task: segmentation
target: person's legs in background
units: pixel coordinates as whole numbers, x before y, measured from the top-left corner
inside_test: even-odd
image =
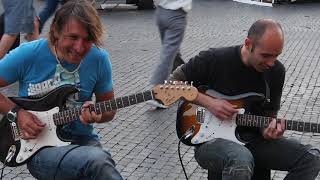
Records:
[[[38,22],[39,20],[39,33],[43,32],[42,31],[43,27],[48,19],[53,15],[57,8],[59,3],[59,0],[45,0],[45,4],[41,11],[39,13],[38,18],[39,16]]]

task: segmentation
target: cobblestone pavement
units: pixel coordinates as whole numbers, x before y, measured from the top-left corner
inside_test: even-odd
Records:
[[[320,69],[320,26],[319,3],[306,3],[284,4],[271,8],[237,3],[230,0],[196,0],[192,11],[189,15],[188,26],[182,48],[183,59],[187,60],[202,50],[213,47],[233,45],[242,43],[246,35],[246,31],[253,22],[260,18],[273,18],[281,23],[286,34],[285,47],[279,59],[286,66],[287,71],[282,100],[282,106],[279,115],[288,119],[301,120],[308,122],[318,122],[320,109],[320,81],[319,77]],[[110,150],[119,170],[126,179],[185,179],[178,157],[177,148],[178,140],[175,129],[175,122],[176,104],[169,109],[156,111],[143,103],[119,110],[115,119],[109,123],[97,125],[96,128],[101,136],[104,147]],[[113,75],[116,95],[119,97],[150,89],[149,78],[159,57],[160,40],[154,21],[154,11],[139,11],[129,6],[119,6],[115,8],[108,8],[99,12],[107,29],[107,34],[105,38],[105,48],[109,50],[113,66]],[[193,148],[182,144],[181,150],[185,167],[190,179],[207,179],[207,171],[198,166],[193,156]],[[292,132],[288,131],[285,136],[297,139],[306,144],[310,143],[319,148],[320,144],[319,134]],[[4,179],[33,179],[24,166],[14,168],[5,168],[4,173]],[[286,172],[273,171],[272,176],[273,180],[279,180],[285,177]],[[14,85],[1,91],[7,94],[14,95],[18,85]],[[36,1],[37,8],[40,2]]]

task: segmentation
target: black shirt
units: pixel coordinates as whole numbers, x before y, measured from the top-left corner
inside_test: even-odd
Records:
[[[260,115],[268,115],[264,112],[271,111],[276,113],[280,108],[280,102],[285,76],[285,69],[282,63],[278,61],[276,61],[274,66],[267,71],[262,73],[257,71],[252,67],[246,66],[241,59],[240,50],[242,46],[232,46],[234,47],[212,48],[206,51],[201,52],[182,67],[182,70],[186,77],[187,81],[193,81],[195,86],[205,85],[212,89],[225,95],[232,96],[250,92],[260,93],[266,95],[266,84],[267,82],[270,92],[270,103],[264,103],[260,102],[249,108],[251,114]],[[258,128],[242,128],[246,131],[253,131],[258,132]]]

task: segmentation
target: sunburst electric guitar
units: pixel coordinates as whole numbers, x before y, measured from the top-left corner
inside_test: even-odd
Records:
[[[59,130],[64,125],[77,119],[81,113],[81,108],[67,109],[64,108],[67,97],[79,91],[78,89],[70,85],[64,85],[52,91],[42,98],[36,99],[32,99],[15,97],[9,98],[20,106],[37,116],[46,125],[42,132],[38,135],[36,139],[26,140],[20,138],[20,133],[16,123],[10,123],[4,116],[0,123],[0,160],[8,166],[15,167],[23,164],[38,151],[42,148],[50,146],[64,146],[71,143],[59,136]],[[183,84],[166,84],[164,85],[157,85],[151,90],[102,102],[97,103],[91,106],[90,110],[99,114],[104,112],[118,109],[153,99],[161,102],[165,105],[170,105],[181,98],[191,101],[197,97],[197,90],[195,87]]]
[[[227,96],[219,93],[213,90],[209,90],[205,93],[213,98],[224,99],[237,107],[238,113],[234,115],[232,119],[222,121],[216,117],[206,109],[200,106],[191,103],[185,100],[179,107],[177,114],[176,128],[178,137],[185,144],[191,146],[197,145],[217,138],[221,138],[233,141],[240,144],[244,144],[244,143],[235,131],[237,126],[260,127],[267,127],[272,120],[272,118],[268,117],[244,114],[247,107],[250,107],[254,101],[255,102],[264,100],[264,95],[256,93],[247,93],[234,96]],[[303,132],[311,132],[320,133],[320,124],[289,120],[285,120],[285,129]]]

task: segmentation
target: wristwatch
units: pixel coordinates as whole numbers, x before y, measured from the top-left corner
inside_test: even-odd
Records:
[[[17,105],[15,107],[8,112],[6,116],[8,120],[8,121],[12,122],[16,122],[17,116],[18,111],[22,108],[21,107]]]

